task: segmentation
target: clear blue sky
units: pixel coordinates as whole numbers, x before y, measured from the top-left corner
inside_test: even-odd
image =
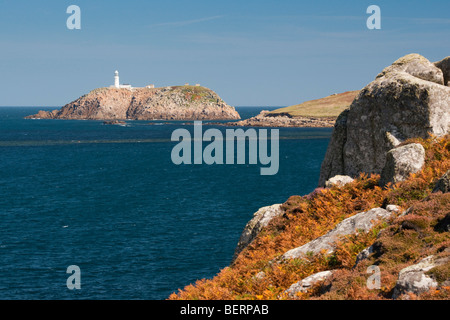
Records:
[[[343,1],[255,0],[225,1],[201,0],[177,1],[48,0],[44,1],[0,0],[0,106],[61,106],[96,88],[112,85],[115,70],[120,70],[121,82],[139,86],[150,84],[162,86],[190,83],[199,83],[214,90],[229,104],[237,106],[285,106],[343,91],[360,89],[373,80],[377,73],[403,55],[414,52],[420,53],[433,62],[450,55],[450,0],[369,1],[359,0]],[[382,30],[367,30],[367,7],[372,4],[381,7]],[[81,30],[66,29],[67,7],[73,3],[81,8]]]

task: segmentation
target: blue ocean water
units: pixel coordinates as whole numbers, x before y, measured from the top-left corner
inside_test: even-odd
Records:
[[[260,165],[174,165],[171,160],[171,150],[178,143],[169,141],[173,130],[182,127],[192,131],[192,124],[180,122],[169,123],[162,121],[150,126],[148,121],[129,121],[127,127],[103,125],[102,121],[40,120],[24,120],[24,116],[36,113],[39,107],[0,107],[0,299],[165,299],[173,292],[199,279],[212,277],[229,264],[243,228],[259,207],[285,202],[290,195],[306,195],[316,187],[320,168],[331,134],[331,129],[315,128],[280,128],[280,165],[278,174],[273,176],[260,176]],[[68,290],[66,268],[71,265],[78,265],[81,271],[81,290]],[[237,107],[243,119],[258,114],[262,108],[254,107]],[[203,129],[215,128],[226,130],[223,126],[209,125]]]

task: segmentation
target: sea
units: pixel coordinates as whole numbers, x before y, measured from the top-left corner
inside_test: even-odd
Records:
[[[175,165],[170,155],[178,142],[170,141],[173,131],[180,128],[193,132],[193,122],[177,121],[127,121],[125,125],[105,125],[103,121],[79,120],[32,120],[23,118],[40,110],[52,110],[57,108],[29,107],[0,107],[0,300],[165,300],[171,294],[200,279],[213,277],[230,262],[242,231],[255,212],[262,207],[285,202],[291,195],[306,195],[317,187],[320,168],[332,132],[331,128],[279,128],[279,169],[277,175],[260,175],[261,164],[185,164]],[[243,119],[254,116],[267,107],[235,107]],[[221,123],[205,122],[202,130],[214,128],[224,133],[229,128]]]

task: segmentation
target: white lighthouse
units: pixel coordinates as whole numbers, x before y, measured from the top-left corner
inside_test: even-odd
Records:
[[[119,75],[119,73],[116,69],[114,77],[114,85],[112,85],[108,88],[124,89],[128,89],[131,90],[134,88],[129,84],[120,84]]]
[[[114,79],[114,84],[115,88],[120,88],[119,73],[116,69]]]

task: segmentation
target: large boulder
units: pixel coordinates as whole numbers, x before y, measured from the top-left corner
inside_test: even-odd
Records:
[[[444,83],[446,86],[450,86],[450,56],[445,58],[440,61],[434,63],[435,66],[442,70],[443,73]]]
[[[418,54],[409,54],[395,61],[392,65],[385,68],[377,77],[378,78],[384,77],[390,73],[404,72],[423,80],[434,82],[439,84],[444,85],[444,78],[442,70],[424,57]]]
[[[232,261],[234,262],[240,252],[246,248],[250,244],[263,228],[267,226],[274,218],[280,216],[285,212],[281,208],[281,204],[274,204],[276,205],[267,206],[259,209],[254,215],[252,219],[248,222],[243,231],[241,235],[237,246],[235,250],[234,256]]]
[[[392,149],[387,153],[386,162],[381,174],[380,185],[383,186],[390,182],[395,183],[402,181],[408,178],[410,174],[419,172],[425,163],[425,150],[421,144],[413,143]]]
[[[325,187],[325,183],[331,178],[338,175],[344,175],[345,169],[343,155],[343,147],[346,143],[347,131],[347,121],[348,117],[349,109],[346,109],[339,115],[335,123],[332,136],[331,137],[325,157],[322,163],[321,168],[319,180],[319,187]]]
[[[292,285],[284,292],[287,296],[291,298],[295,298],[297,297],[299,293],[305,293],[315,285],[316,285],[328,279],[333,275],[334,271],[335,270],[327,270],[329,271],[324,271],[316,273]]]
[[[323,187],[328,179],[337,175],[345,175],[356,177],[362,172],[380,174],[385,165],[387,152],[395,147],[406,139],[415,137],[428,138],[430,134],[440,137],[450,132],[450,87],[444,86],[444,79],[442,70],[420,55],[412,54],[399,59],[391,66],[383,70],[375,80],[362,89],[351,105],[349,109],[343,112],[336,123],[321,170],[319,181],[319,187]]]
[[[437,259],[433,256],[429,256],[416,264],[403,269],[400,271],[396,285],[393,294],[392,298],[395,299],[403,298],[408,299],[408,294],[411,293],[417,295],[439,287],[438,281],[431,275],[426,273],[436,267],[450,263],[450,257],[439,258]],[[445,284],[447,284],[447,280]]]
[[[375,224],[377,222],[385,220],[392,216],[392,212],[386,210],[381,208],[375,208],[366,212],[362,212],[344,220],[340,223],[332,230],[324,235],[302,246],[290,250],[281,257],[281,260],[296,259],[303,258],[310,254],[317,254],[322,252],[331,253],[334,251],[336,242],[343,236],[354,234],[358,232],[368,232]]]
[[[326,181],[325,186],[326,188],[330,188],[334,186],[343,186],[354,181],[354,179],[348,176],[336,175],[338,176],[333,177]]]

